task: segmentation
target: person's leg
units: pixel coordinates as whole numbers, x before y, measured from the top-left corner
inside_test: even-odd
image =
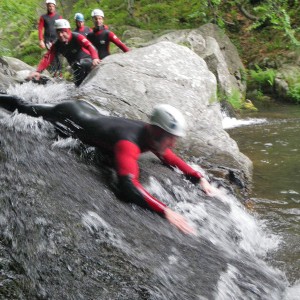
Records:
[[[0,107],[1,107],[11,112],[18,110],[19,113],[23,113],[34,117],[42,117],[46,119],[46,120],[50,120],[54,114],[53,113],[53,109],[55,108],[55,104],[37,104],[29,103],[25,101],[21,98],[17,96],[13,95],[4,95],[0,94]]]
[[[90,71],[91,69],[92,64],[92,60],[89,58],[84,58],[86,59],[81,59],[80,62],[76,63],[75,63],[72,65],[74,81],[74,84],[78,87],[82,82]]]
[[[4,108],[12,112],[16,110],[20,113],[23,113],[35,117],[43,117],[43,119],[52,123],[56,128],[60,132],[64,135],[77,137],[83,141],[87,140],[89,135],[94,133],[89,130],[91,122],[95,122],[100,115],[97,109],[85,101],[67,101],[56,104],[35,104],[26,102],[22,99],[16,96],[4,95],[0,95],[0,107]]]

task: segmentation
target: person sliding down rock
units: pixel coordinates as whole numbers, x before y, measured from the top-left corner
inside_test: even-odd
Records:
[[[201,188],[209,195],[213,196],[213,188],[200,172],[193,169],[171,150],[175,145],[177,139],[185,135],[186,124],[183,115],[175,108],[167,104],[162,104],[155,106],[151,114],[149,123],[124,118],[105,116],[100,114],[96,108],[84,101],[68,101],[55,104],[34,104],[26,102],[16,96],[0,95],[0,106],[12,112],[17,109],[19,113],[23,113],[35,117],[42,117],[53,124],[59,131],[68,136],[80,139],[84,143],[109,152],[114,157],[115,167],[118,177],[118,187],[123,200],[134,203],[157,213],[164,217],[172,224],[185,233],[194,234],[194,230],[183,216],[167,207],[164,203],[152,196],[139,182],[139,169],[138,160],[140,155],[148,151],[152,152],[163,162],[168,165],[179,168],[192,182],[200,184]]]

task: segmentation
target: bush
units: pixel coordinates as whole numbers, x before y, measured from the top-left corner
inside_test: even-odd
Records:
[[[255,67],[256,69],[255,70],[251,70],[249,71],[248,84],[249,88],[253,89],[257,89],[262,91],[266,90],[269,91],[271,87],[272,88],[273,88],[276,75],[276,70],[269,68],[264,69],[266,70],[261,69],[260,67],[256,65]]]
[[[292,101],[298,103],[296,104],[300,104],[300,82],[297,82],[289,86],[288,96],[290,97]]]
[[[230,95],[226,97],[226,100],[232,105],[234,109],[241,109],[243,105],[243,100],[241,94],[238,89],[233,89]]]

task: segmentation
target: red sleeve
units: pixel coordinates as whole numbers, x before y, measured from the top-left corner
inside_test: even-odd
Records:
[[[78,36],[78,41],[81,46],[83,51],[88,54],[91,55],[92,59],[99,59],[98,53],[96,49],[88,39],[84,36],[80,34]]]
[[[36,71],[39,72],[41,72],[47,68],[51,63],[54,59],[56,54],[55,47],[55,45],[53,44],[46,54],[43,57],[38,66]]]
[[[38,32],[39,40],[43,40],[44,38],[43,30],[44,28],[44,18],[41,16],[39,20],[38,27]]]
[[[189,165],[180,158],[173,152],[169,149],[167,149],[162,157],[159,158],[165,163],[171,166],[178,167],[187,177],[191,177],[195,180],[199,179],[204,176],[199,172],[190,167]]]
[[[158,213],[164,214],[164,212],[166,205],[158,200],[145,190],[138,180],[139,176],[139,172],[138,159],[141,152],[140,151],[139,147],[135,144],[129,141],[125,140],[120,140],[116,145],[114,150],[116,163],[117,172],[118,176],[130,178],[132,184],[129,188],[137,189],[141,199],[138,200],[139,204],[141,200],[145,202],[149,208]]]
[[[119,47],[123,52],[128,52],[129,50],[129,48],[114,34],[111,30],[109,33],[109,40]]]

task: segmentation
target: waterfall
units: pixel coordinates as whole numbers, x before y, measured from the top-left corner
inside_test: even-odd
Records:
[[[297,285],[290,289],[284,273],[269,264],[270,256],[281,242],[281,238],[273,233],[270,228],[226,189],[216,187],[216,196],[211,198],[182,177],[180,173],[165,167],[153,156],[145,155],[141,160],[141,182],[148,190],[175,210],[183,214],[197,231],[195,236],[184,235],[158,215],[134,205],[122,202],[114,193],[115,177],[114,170],[101,159],[95,164],[96,152],[73,139],[57,140],[52,125],[42,120],[15,113],[9,114],[1,110],[0,129],[1,158],[0,185],[0,298],[13,299],[195,299],[239,299],[292,300],[297,291]],[[28,99],[45,102],[60,101],[68,95],[66,86],[46,87],[38,91],[24,85],[9,91]]]

